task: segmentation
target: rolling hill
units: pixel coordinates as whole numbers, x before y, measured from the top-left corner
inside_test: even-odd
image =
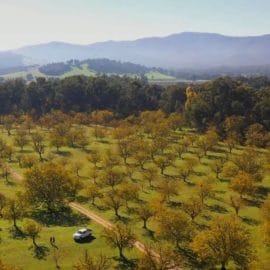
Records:
[[[136,77],[144,76],[153,81],[160,80],[160,81],[167,80],[173,80],[177,79],[173,76],[169,75],[169,71],[164,70],[155,68],[148,68],[144,66],[135,64],[128,62],[123,62],[106,59],[89,59],[82,61],[74,60],[70,60],[66,62],[61,62],[48,64],[39,66],[39,65],[26,66],[22,67],[8,68],[0,70],[0,78],[5,79],[12,79],[20,77],[28,80],[32,80],[37,77],[45,77],[49,78],[53,77],[62,78],[77,75],[91,76],[95,76],[99,74],[113,75],[117,75],[138,76]]]

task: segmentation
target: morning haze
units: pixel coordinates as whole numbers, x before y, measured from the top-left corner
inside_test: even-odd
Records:
[[[269,270],[270,258],[270,40],[269,0],[45,0],[0,0],[0,270],[217,270]]]

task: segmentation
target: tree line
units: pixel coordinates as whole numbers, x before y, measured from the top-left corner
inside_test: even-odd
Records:
[[[183,114],[186,125],[194,127],[203,132],[210,126],[215,126],[220,135],[225,136],[238,134],[243,141],[244,134],[251,125],[258,124],[254,128],[261,133],[270,130],[270,80],[264,77],[254,78],[232,78],[226,77],[189,87],[183,84],[163,86],[149,84],[145,78],[135,78],[105,75],[92,78],[81,76],[75,76],[62,79],[51,79],[39,78],[35,81],[27,83],[21,79],[11,80],[0,83],[0,114],[29,114],[36,119],[45,114],[55,110],[66,112],[83,112],[90,113],[96,110],[108,110],[113,112],[118,119],[133,115],[138,115],[140,111],[160,109],[166,113],[178,112]]]

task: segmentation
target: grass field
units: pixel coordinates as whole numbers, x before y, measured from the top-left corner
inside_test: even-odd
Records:
[[[29,68],[28,70],[24,71],[18,72],[2,75],[0,75],[0,78],[9,79],[22,78],[27,79],[27,75],[31,75],[34,77],[32,78],[41,77],[45,77],[50,78],[57,77],[59,76],[50,76],[40,72],[38,68]],[[97,74],[94,70],[90,70],[87,65],[88,64],[82,64],[80,68],[75,66],[71,66],[71,70],[67,72],[60,76],[58,77],[62,78],[79,75],[82,75],[92,77],[97,75]],[[159,72],[153,71],[146,73],[145,75],[149,80],[154,81],[171,81],[175,80],[175,78]],[[133,74],[125,74],[128,76],[132,77],[136,77],[137,76]],[[112,74],[107,74],[110,75]]]
[[[166,81],[169,80],[175,80],[176,78],[172,76],[167,75],[156,71],[152,71],[145,74],[145,76],[150,80],[162,80],[160,81],[164,80]]]
[[[46,249],[50,249],[49,238],[54,235],[60,248],[61,253],[60,264],[62,269],[72,269],[72,266],[77,259],[83,255],[83,252],[86,248],[90,254],[98,254],[102,253],[112,257],[116,258],[117,254],[117,250],[112,250],[105,243],[102,237],[103,228],[88,220],[78,218],[78,220],[73,220],[74,224],[54,225],[44,226],[38,241]],[[202,179],[211,179],[215,192],[215,197],[211,198],[206,201],[206,208],[201,215],[196,218],[195,225],[198,230],[208,225],[213,218],[220,215],[234,215],[234,210],[229,204],[229,197],[233,194],[229,187],[229,179],[222,175],[220,180],[216,179],[215,175],[210,168],[210,164],[216,159],[224,155],[224,145],[220,142],[213,151],[209,151],[208,155],[202,159],[202,162],[197,164],[194,172],[188,179],[189,184],[181,183],[181,187],[178,196],[173,196],[170,207],[179,207],[179,203],[189,199],[194,193],[195,184]],[[44,258],[40,259],[35,258],[30,248],[31,244],[31,239],[19,239],[13,238],[10,232],[11,224],[4,220],[0,220],[0,238],[1,236],[0,251],[1,257],[8,263],[23,267],[23,269],[53,269],[54,265],[52,257],[52,250],[48,250]],[[253,203],[253,198],[248,198],[243,209],[240,210],[240,217],[246,226],[251,230],[254,246],[258,251],[258,257],[260,261],[266,260],[269,255],[269,251],[262,243],[261,224],[261,217],[259,208],[260,204],[270,190],[270,176],[269,172],[265,172],[263,181],[257,184],[257,192],[254,196],[257,203]],[[116,149],[116,142],[110,134],[109,129],[107,129],[107,136],[101,140],[96,140],[93,135],[93,127],[87,127],[87,131],[89,140],[89,144],[86,151],[79,148],[62,147],[59,155],[49,145],[48,140],[46,143],[46,151],[44,156],[47,157],[53,152],[53,159],[62,158],[64,154],[72,165],[76,160],[82,162],[83,166],[80,172],[80,177],[86,187],[91,181],[89,174],[91,165],[87,159],[88,152],[94,150],[103,152],[107,149]],[[156,227],[156,223],[154,219],[150,219],[148,226],[148,231],[142,228],[142,221],[137,219],[132,210],[137,204],[133,202],[129,202],[129,210],[122,206],[120,209],[120,215],[124,221],[131,225],[137,237],[137,239],[145,243],[152,243],[160,240],[155,236]],[[93,206],[85,197],[85,191],[81,190],[79,202],[86,207],[92,210],[113,223],[117,221],[113,211],[103,207],[103,202],[100,198],[96,200],[96,206]],[[94,232],[95,239],[91,243],[81,244],[74,243],[72,239],[72,233],[79,228],[85,226],[90,227]],[[147,183],[142,183],[142,176],[140,170],[137,168],[134,175],[135,181],[143,186],[139,195],[141,200],[150,201],[158,196],[158,192],[156,188],[149,188]],[[3,179],[0,182],[0,191],[9,197],[12,197],[16,191],[22,190],[22,182],[12,177],[8,186]],[[195,157],[196,146],[191,146],[182,158],[184,160],[190,157]],[[15,131],[13,130],[11,136],[7,136],[5,131],[1,132],[1,137],[11,145]],[[9,164],[14,170],[21,174],[25,173],[25,169],[20,168],[15,161]],[[134,250],[126,254],[129,259],[136,259],[139,255],[138,251]],[[171,166],[165,170],[166,175],[172,175],[176,174],[175,168]],[[188,261],[182,265],[185,269],[195,269]],[[241,153],[244,147],[238,147],[233,150],[233,155]],[[25,147],[25,153],[34,154],[31,145]],[[179,139],[189,131],[177,132]],[[117,261],[114,259],[112,264],[116,265]],[[145,167],[152,165],[149,161]],[[178,158],[175,163],[182,162]],[[129,163],[134,162],[131,157]],[[230,269],[235,269],[231,264]],[[15,151],[19,152],[18,147]],[[123,163],[120,167],[124,168]],[[127,266],[123,266],[125,270]]]
[[[60,76],[60,78],[63,78],[77,75],[92,76],[96,76],[96,72],[88,69],[88,68],[87,64],[85,64],[81,66],[81,68],[76,67],[72,67],[72,70]]]

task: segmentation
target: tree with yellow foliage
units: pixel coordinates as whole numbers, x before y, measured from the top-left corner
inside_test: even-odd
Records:
[[[222,270],[226,270],[226,267],[231,261],[241,269],[247,269],[247,267],[254,259],[254,248],[251,243],[249,230],[241,223],[241,220],[235,217],[229,217],[223,216],[215,219],[207,230],[200,232],[193,240],[191,244],[191,248],[197,255],[199,261],[207,262],[211,266],[220,265]]]
[[[240,172],[231,180],[230,187],[232,190],[238,193],[239,193],[241,199],[243,199],[243,195],[252,195],[254,191],[255,188],[254,185],[255,180],[253,176],[252,175],[245,172]]]
[[[104,237],[107,244],[113,248],[117,248],[121,259],[126,260],[126,258],[124,255],[123,251],[126,249],[132,249],[135,241],[135,235],[132,230],[130,226],[128,226],[121,222],[118,222],[113,230],[107,229],[104,230],[103,237]]]
[[[180,248],[180,245],[190,241],[193,231],[193,227],[191,222],[189,218],[184,212],[180,211],[165,210],[161,211],[156,215],[157,225],[158,223],[157,231],[157,235],[161,237],[162,239],[167,240],[172,243],[178,248]]]
[[[180,269],[176,266],[183,264],[183,257],[173,250],[173,248],[169,245],[163,244],[159,244],[150,247],[146,247],[145,253],[142,256],[139,260],[138,265],[136,269],[141,270],[163,270]],[[155,252],[152,251],[154,250]]]
[[[93,257],[89,255],[87,250],[85,250],[84,256],[78,260],[79,261],[75,263],[73,267],[74,270],[106,270],[110,269],[111,265],[111,262],[109,258],[103,255],[102,254],[97,257]]]
[[[168,124],[171,128],[173,130],[181,129],[183,124],[183,118],[181,114],[177,113],[171,113],[167,119],[168,123]]]
[[[210,197],[214,196],[214,192],[212,183],[210,181],[204,180],[202,180],[196,183],[196,191],[201,201],[201,204],[204,205],[205,199],[209,198]]]
[[[90,198],[92,205],[95,205],[95,202],[96,198],[103,198],[103,194],[100,189],[96,184],[92,183],[90,184],[88,184],[86,190],[86,195]]]
[[[139,204],[139,208],[138,206],[135,210],[135,212],[139,219],[141,219],[143,222],[143,228],[146,229],[147,229],[147,222],[150,218],[154,216],[154,212],[150,205],[144,202]]]
[[[39,223],[34,220],[30,219],[26,219],[25,221],[24,219],[23,230],[26,234],[27,235],[32,239],[33,245],[35,249],[38,249],[39,247],[36,242],[36,237],[37,239],[42,229],[42,227]]]
[[[164,175],[164,171],[167,167],[172,165],[174,160],[175,160],[175,156],[172,154],[165,154],[167,155],[163,154],[165,155],[159,156],[155,159],[155,163],[160,170],[160,172],[163,176]]]
[[[181,187],[177,181],[173,180],[161,180],[159,184],[158,185],[158,191],[161,195],[164,201],[168,203],[170,202],[171,196],[175,196],[179,194],[179,189],[180,191]]]
[[[237,216],[239,215],[239,211],[243,206],[243,202],[240,196],[230,196],[230,202],[229,202],[230,204],[234,209]]]
[[[197,197],[192,197],[182,203],[182,208],[185,213],[189,215],[192,220],[193,221],[203,210],[203,206],[201,202],[201,199]]]
[[[186,98],[185,109],[187,109],[190,105],[192,102],[193,98],[197,96],[196,92],[195,92],[191,86],[188,86],[186,90]]]

